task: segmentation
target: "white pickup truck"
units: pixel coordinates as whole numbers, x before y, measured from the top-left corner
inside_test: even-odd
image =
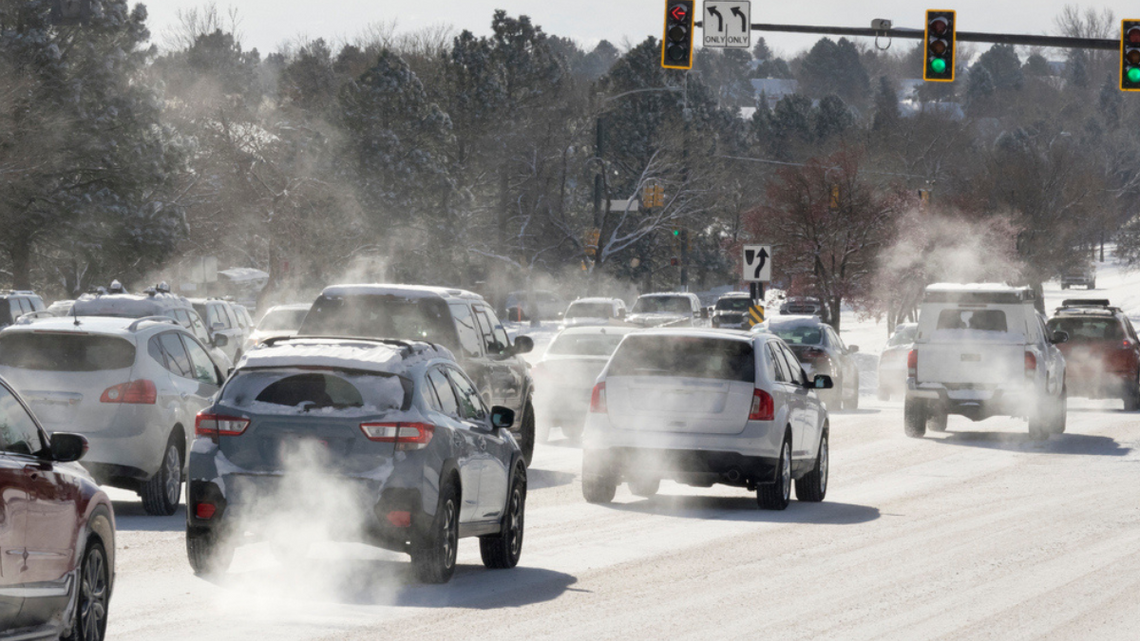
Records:
[[[924,437],[926,430],[945,431],[949,414],[958,414],[977,422],[993,416],[1014,416],[1028,419],[1030,437],[1040,440],[1064,432],[1066,421],[1065,359],[1056,345],[1069,340],[1066,332],[1048,332],[1044,316],[1034,307],[1035,295],[1031,288],[992,284],[939,284],[927,286],[920,312],[917,335],[908,357],[908,375],[904,414],[905,432],[910,437]]]

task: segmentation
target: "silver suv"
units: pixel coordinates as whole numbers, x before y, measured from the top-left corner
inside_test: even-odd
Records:
[[[245,341],[248,337],[250,332],[247,325],[240,319],[234,305],[222,299],[213,298],[209,299],[196,299],[188,299],[200,317],[204,319],[210,341],[216,344],[220,342],[218,336],[226,337],[219,346],[229,359],[235,363],[241,358]]]
[[[9,291],[0,293],[0,329],[17,321],[22,315],[45,310],[45,306],[41,297],[31,291]]]
[[[146,512],[153,515],[173,515],[179,503],[185,459],[195,416],[219,388],[224,376],[198,340],[171,318],[159,317],[132,319],[108,317],[49,318],[11,326],[0,332],[0,374],[17,388],[47,430],[80,433],[88,439],[91,448],[82,463],[100,483],[139,492]]]

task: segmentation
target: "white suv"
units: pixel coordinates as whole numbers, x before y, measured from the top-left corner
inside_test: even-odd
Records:
[[[625,337],[595,384],[585,431],[582,482],[586,501],[605,504],[614,498],[618,483],[627,481],[633,494],[644,496],[656,494],[662,478],[704,488],[718,483],[755,490],[760,508],[783,509],[788,505],[793,479],[798,500],[822,501],[826,493],[828,472],[828,415],[815,390],[832,386],[828,375],[809,380],[791,350],[777,335],[718,330],[681,329],[638,332]]]
[[[1038,440],[1065,431],[1066,417],[1065,359],[1056,345],[1068,341],[1068,333],[1048,331],[1045,318],[1035,307],[1036,297],[1032,289],[998,284],[940,284],[928,286],[921,307],[916,337],[907,362],[908,374],[904,413],[905,433],[912,437],[922,437],[927,429],[945,431],[949,414],[959,414],[977,422],[993,416],[1014,416],[1028,419],[1030,436]]]
[[[47,431],[77,432],[88,439],[90,450],[81,462],[99,483],[139,492],[147,514],[172,515],[179,504],[184,466],[197,412],[206,406],[223,381],[223,375],[200,342],[172,318],[65,317],[45,319],[14,325],[0,331],[0,375],[16,387]]]

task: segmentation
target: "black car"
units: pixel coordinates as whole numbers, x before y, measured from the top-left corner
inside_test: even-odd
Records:
[[[746,329],[751,326],[747,317],[752,306],[753,302],[749,294],[741,292],[733,292],[720,297],[717,301],[711,313],[711,325],[715,328],[738,329]]]
[[[533,340],[526,336],[519,336],[512,342],[492,308],[481,296],[464,290],[421,286],[379,284],[375,285],[341,285],[326,288],[314,303],[298,332],[300,336],[362,337],[426,341],[443,345],[453,352],[458,363],[475,382],[488,405],[504,406],[514,411],[519,418],[513,430],[529,466],[535,442],[535,416],[532,402],[533,386],[528,364],[521,356],[534,348]]]

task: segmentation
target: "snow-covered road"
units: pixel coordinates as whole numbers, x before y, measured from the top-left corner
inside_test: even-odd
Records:
[[[149,518],[130,494],[116,492],[120,556],[108,639],[260,639],[715,638],[845,639],[1014,638],[1135,639],[1140,610],[1140,421],[1114,403],[1074,400],[1071,405],[1068,433],[1040,444],[1028,441],[1022,421],[996,418],[976,425],[952,416],[949,433],[914,441],[903,436],[900,404],[868,401],[865,409],[832,417],[832,485],[824,504],[794,504],[784,513],[758,511],[750,494],[729,488],[694,489],[665,482],[658,497],[644,501],[621,489],[613,506],[586,505],[579,486],[580,451],[559,440],[538,448],[532,472],[522,566],[510,571],[483,570],[474,540],[461,542],[460,569],[448,586],[422,586],[407,580],[407,557],[349,545],[314,546],[306,557],[282,563],[261,543],[240,549],[230,573],[215,582],[194,577],[185,559],[182,516]]]

